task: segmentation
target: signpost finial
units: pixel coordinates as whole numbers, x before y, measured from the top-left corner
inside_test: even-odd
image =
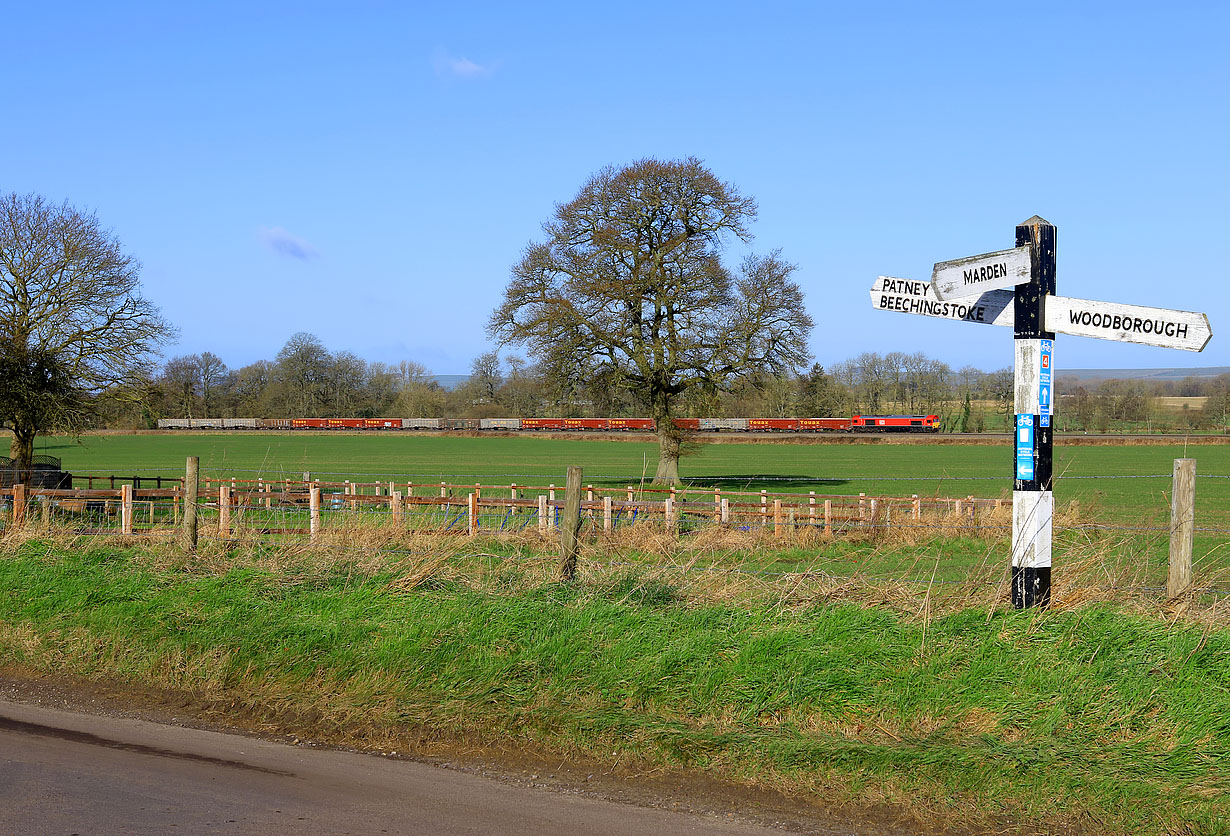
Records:
[[[1039,225],[1049,226],[1053,226],[1051,223],[1038,215],[1035,215],[1018,225],[1022,227],[1041,226]]]

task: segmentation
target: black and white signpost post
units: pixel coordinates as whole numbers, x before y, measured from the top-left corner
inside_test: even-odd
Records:
[[[1054,400],[1053,356],[1056,332],[1201,352],[1212,336],[1205,314],[1060,297],[1056,295],[1056,227],[1036,215],[1016,227],[1016,248],[934,264],[931,282],[880,276],[870,289],[874,308],[1014,328],[1014,389],[1013,528],[1011,555],[1011,596],[1014,607],[1044,606],[1050,601],[1053,520],[1052,465]]]
[[[1014,413],[1015,417],[1012,561],[1011,592],[1014,607],[1046,606],[1050,598],[1053,503],[1052,482],[1052,388],[1054,333],[1045,330],[1044,298],[1056,294],[1056,228],[1036,215],[1016,228],[1016,244],[1031,249],[1030,281],[1015,286],[1014,309]]]

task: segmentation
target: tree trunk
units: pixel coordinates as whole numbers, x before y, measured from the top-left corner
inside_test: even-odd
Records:
[[[682,484],[679,473],[679,461],[681,453],[682,440],[676,428],[672,424],[665,433],[659,424],[657,432],[659,444],[659,459],[653,483],[661,485],[670,485],[677,486]],[[669,425],[670,419],[667,419]]]
[[[15,468],[19,470],[29,470],[32,462],[36,432],[17,425],[13,430],[13,438],[10,445],[10,457]]]

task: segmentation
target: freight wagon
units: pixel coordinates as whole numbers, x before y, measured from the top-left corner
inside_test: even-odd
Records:
[[[546,431],[611,432],[654,432],[653,418],[509,418],[166,418],[158,420],[158,428],[170,430],[223,429],[313,430],[359,430]],[[790,432],[938,432],[940,419],[936,415],[916,416],[902,415],[872,416],[856,415],[851,418],[675,418],[676,426],[686,431],[771,433]]]

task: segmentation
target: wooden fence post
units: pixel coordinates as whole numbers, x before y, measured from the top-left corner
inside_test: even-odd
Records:
[[[714,517],[715,521],[722,522],[722,500],[720,487],[716,487],[714,490]]]
[[[41,508],[41,522],[43,528],[49,530],[51,526],[51,497],[44,495],[40,495],[39,499]]]
[[[566,483],[562,523],[560,536],[561,546],[560,580],[569,581],[575,577],[577,564],[578,538],[580,526],[580,512],[583,469],[578,466],[568,466],[566,474]]]
[[[231,498],[231,486],[224,484],[220,484],[218,492],[219,524],[219,537],[224,540],[229,538],[230,534]]]
[[[721,499],[720,510],[720,522],[725,523],[730,523],[730,505],[729,498],[724,497]]]
[[[826,534],[832,534],[832,499],[824,499],[824,527]]]
[[[121,534],[130,536],[133,532],[133,490],[132,485],[121,485]]]
[[[309,541],[313,543],[317,542],[321,524],[321,488],[317,485],[313,484],[310,488],[309,497]]]
[[[767,526],[768,503],[767,496],[767,490],[761,490],[760,495],[760,504],[761,526],[763,527]]]
[[[183,524],[181,532],[181,547],[188,552],[193,552],[197,549],[198,529],[198,519],[199,457],[191,456],[186,458],[186,465],[183,496],[184,506]]]
[[[1171,507],[1171,523],[1167,588],[1168,597],[1175,598],[1187,591],[1192,582],[1192,554],[1194,531],[1194,510],[1196,459],[1174,459]]]
[[[780,536],[782,532],[782,503],[780,498],[775,498],[773,504],[773,527],[775,536]]]
[[[402,493],[399,491],[390,491],[390,508],[393,524],[399,528],[402,524],[404,513],[404,508],[402,500]]]
[[[603,497],[603,525],[605,533],[613,531],[613,498],[608,495]]]
[[[476,536],[478,529],[478,501],[479,497],[476,492],[470,492],[467,497],[467,510],[468,536]]]
[[[12,526],[14,530],[20,530],[25,524],[27,507],[27,489],[25,483],[13,485],[13,495]]]
[[[665,526],[669,529],[674,529],[674,501],[671,497],[667,497],[664,501],[664,516]]]
[[[816,522],[816,500],[815,491],[809,491],[808,526],[815,526]]]
[[[546,495],[540,494],[538,497],[538,529],[541,534],[545,534],[548,530],[548,501]]]
[[[911,496],[912,502],[912,518],[917,521],[921,519],[921,501],[918,495],[915,494]]]

